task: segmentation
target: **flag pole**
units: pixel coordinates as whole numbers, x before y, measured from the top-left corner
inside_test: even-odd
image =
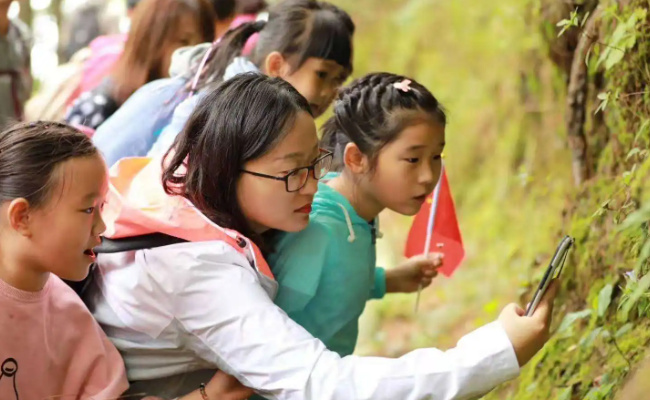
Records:
[[[441,184],[444,171],[444,163],[442,163],[441,166],[440,176],[433,193],[432,205],[431,205],[427,228],[425,246],[423,255],[428,256],[430,252],[430,247],[435,220],[438,203]],[[417,313],[419,306],[421,294],[423,288],[421,282],[418,288],[414,310],[415,313]]]

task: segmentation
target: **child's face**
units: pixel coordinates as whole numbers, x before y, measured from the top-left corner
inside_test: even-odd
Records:
[[[242,174],[238,183],[238,200],[244,215],[253,229],[259,233],[269,229],[274,229],[291,232],[302,230],[307,226],[314,195],[317,189],[317,182],[311,173],[303,189],[296,192],[287,192],[285,182],[247,174]],[[311,165],[319,156],[318,140],[314,120],[308,113],[300,111],[297,115],[293,125],[283,139],[270,152],[259,158],[245,164],[243,168],[248,171],[279,177],[283,177],[292,170]]]
[[[71,159],[60,165],[55,172],[57,183],[46,203],[42,207],[29,211],[29,231],[32,235],[25,241],[21,241],[25,258],[33,268],[42,272],[51,272],[63,279],[78,281],[86,277],[90,264],[95,261],[91,249],[100,244],[100,235],[106,228],[100,214],[108,188],[106,165],[100,155]]]
[[[334,61],[311,57],[304,62],[301,67],[292,73],[281,77],[289,83],[308,100],[314,116],[316,118],[323,114],[327,109],[335,97],[338,90],[347,78],[348,74],[344,67]]]
[[[160,76],[164,77],[168,77],[173,53],[178,49],[182,47],[193,46],[202,43],[202,37],[199,26],[199,22],[188,13],[180,18],[178,25],[180,28],[169,37],[161,50],[162,52],[162,59]]]
[[[418,212],[426,198],[434,189],[439,179],[442,165],[441,157],[445,142],[445,128],[439,124],[430,120],[424,120],[419,123],[408,127],[401,132],[397,138],[382,149],[377,159],[376,169],[372,174],[368,182],[368,190],[378,203],[384,207],[404,215],[413,215]]]

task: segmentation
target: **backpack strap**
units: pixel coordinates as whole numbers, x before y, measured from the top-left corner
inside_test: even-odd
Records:
[[[161,247],[169,245],[187,242],[186,240],[161,233],[153,233],[144,235],[115,239],[102,238],[102,243],[92,250],[97,254],[106,254],[147,249]],[[94,272],[97,264],[93,263],[90,267],[88,275],[84,280],[77,282],[65,281],[78,295],[82,296],[93,280]]]
[[[153,233],[149,234],[136,236],[117,239],[102,238],[102,243],[93,249],[96,254],[107,254],[146,249],[161,247],[169,245],[188,242],[186,240],[162,233]]]

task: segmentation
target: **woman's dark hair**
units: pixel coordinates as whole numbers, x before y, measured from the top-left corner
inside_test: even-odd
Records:
[[[236,12],[239,14],[257,14],[265,10],[269,6],[265,0],[237,0]]]
[[[33,208],[42,206],[48,199],[58,182],[56,171],[58,166],[62,163],[73,158],[86,157],[98,154],[97,150],[88,137],[75,128],[65,124],[56,122],[33,122],[14,125],[0,134],[0,204],[18,198],[25,198]]]
[[[132,93],[146,83],[164,77],[163,67],[164,63],[164,49],[166,44],[179,29],[182,17],[186,15],[192,15],[195,22],[199,27],[202,42],[209,42],[215,39],[215,15],[212,6],[208,0],[142,0],[135,9],[132,19],[132,24],[123,53],[115,66],[111,75],[113,82],[113,96],[119,105],[123,104]]]
[[[221,21],[225,20],[234,16],[236,10],[237,4],[237,0],[211,0],[212,7],[216,15],[216,20]]]
[[[362,153],[369,157],[374,163],[381,149],[395,139],[403,129],[422,119],[422,114],[443,126],[446,126],[446,115],[443,107],[427,88],[414,80],[403,76],[389,73],[371,73],[353,82],[339,92],[333,108],[334,114],[322,127],[321,146],[335,153],[333,169],[340,170],[343,165],[342,160],[344,149],[349,142],[356,144]]]
[[[248,237],[264,248],[261,238],[252,231],[240,207],[237,196],[237,184],[244,164],[269,152],[286,134],[300,111],[311,113],[308,103],[290,84],[283,80],[255,73],[248,73],[239,75],[210,89],[194,110],[183,130],[165,157],[169,163],[164,167],[163,186],[168,194],[179,195],[189,200],[206,216],[220,226],[235,230]],[[180,172],[182,166],[186,171]]]
[[[251,61],[260,68],[267,56],[276,50],[293,63],[293,70],[298,69],[310,57],[320,58],[335,61],[350,73],[352,72],[352,38],[355,28],[354,23],[346,12],[329,3],[312,0],[285,0],[270,8],[268,21],[258,21],[246,23],[226,33],[216,47],[201,75],[197,88],[199,89],[212,82],[222,80],[226,68],[234,58],[240,55],[248,39],[255,33],[259,33],[258,41],[250,56]]]

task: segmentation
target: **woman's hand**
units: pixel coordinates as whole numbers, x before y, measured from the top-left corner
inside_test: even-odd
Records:
[[[517,357],[520,367],[522,367],[542,348],[549,338],[549,331],[552,317],[553,303],[559,289],[559,285],[557,281],[553,281],[532,316],[525,316],[525,310],[515,304],[511,304],[505,307],[498,318],[511,342]]]
[[[208,400],[243,400],[247,399],[254,394],[253,390],[246,387],[239,382],[236,378],[219,370],[205,386],[205,393]],[[205,400],[199,389],[198,389],[188,394],[174,400]],[[151,396],[147,396],[141,400],[164,400],[162,398]]]
[[[243,400],[247,399],[254,394],[253,390],[241,384],[236,378],[221,371],[218,371],[206,385],[206,393],[210,400]]]

